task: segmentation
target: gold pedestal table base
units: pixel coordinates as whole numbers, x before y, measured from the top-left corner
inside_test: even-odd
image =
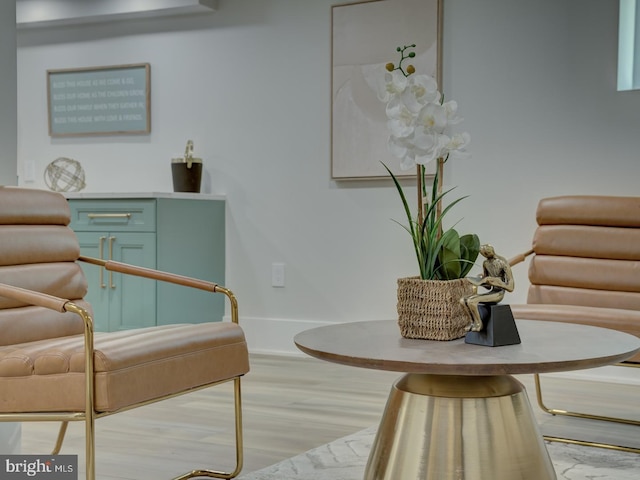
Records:
[[[364,480],[398,480],[402,479],[443,480],[553,480],[557,478],[531,409],[527,394],[522,384],[510,376],[485,376],[475,377],[450,375],[406,374],[393,385],[370,455],[364,476]]]
[[[446,342],[401,338],[396,321],[385,320],[334,324],[307,330],[296,335],[294,340],[299,349],[312,356],[327,361],[364,368],[401,372],[405,375],[393,385],[365,472],[365,480],[553,480],[557,478],[531,409],[525,389],[512,375],[556,372],[598,367],[622,361],[640,351],[640,338],[619,331],[582,325],[528,320],[516,320],[521,344],[496,347],[467,344],[461,339]]]

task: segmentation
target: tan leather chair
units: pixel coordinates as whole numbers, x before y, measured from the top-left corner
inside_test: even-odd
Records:
[[[618,330],[640,337],[640,197],[591,196],[590,195],[545,198],[539,202],[536,214],[538,226],[534,235],[532,249],[510,260],[511,265],[516,265],[531,255],[528,273],[530,284],[526,305],[511,305],[515,318],[555,321],[590,325]],[[539,374],[535,376],[538,403],[543,410],[554,415],[566,415],[640,425],[640,421],[595,415],[548,408],[544,405]],[[640,353],[620,365],[640,367]],[[640,449],[629,449],[639,453]]]
[[[231,472],[197,469],[176,478],[184,479],[196,477],[234,478],[242,468],[242,423],[240,378],[249,371],[248,351],[243,331],[238,324],[237,301],[231,291],[213,283],[118,263],[82,257],[75,234],[68,228],[70,213],[66,199],[58,193],[13,187],[0,187],[0,421],[11,422],[40,421],[62,421],[54,454],[60,450],[68,421],[85,421],[86,430],[86,479],[95,479],[95,438],[94,422],[98,418],[227,381],[234,381],[236,469]],[[94,263],[108,270],[165,281],[224,295],[229,299],[232,322],[170,325],[107,333],[94,332],[91,306],[82,300],[87,290],[87,283],[80,266],[82,260]]]

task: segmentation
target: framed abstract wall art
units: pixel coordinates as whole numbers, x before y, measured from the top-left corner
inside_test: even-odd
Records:
[[[398,160],[387,151],[388,130],[384,103],[378,99],[376,92],[384,78],[384,68],[388,62],[398,62],[396,48],[414,44],[416,56],[410,60],[417,72],[432,75],[440,85],[441,61],[442,0],[369,0],[332,6],[332,20],[331,91],[332,97],[331,120],[331,178],[337,180],[388,178],[388,174],[380,162],[387,164],[396,176],[415,176],[415,171],[400,171]]]

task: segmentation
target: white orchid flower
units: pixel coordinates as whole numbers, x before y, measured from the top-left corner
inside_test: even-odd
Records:
[[[470,154],[466,150],[467,145],[470,143],[470,134],[466,132],[456,134],[451,138],[446,147],[447,151],[452,157],[461,158],[469,158]]]
[[[432,133],[442,133],[447,126],[447,113],[445,108],[441,105],[434,103],[427,103],[419,112],[416,121],[416,128]]]
[[[401,94],[406,88],[408,82],[407,78],[398,69],[391,72],[385,72],[384,79],[384,90],[378,92],[378,97],[381,101],[386,102]]]
[[[447,124],[452,125],[458,124],[463,121],[463,118],[457,114],[458,105],[456,101],[451,100],[451,101],[446,102],[442,105],[445,110],[447,114]]]
[[[437,89],[437,83],[433,77],[426,75],[414,75],[409,77],[406,89],[401,94],[403,101],[412,112],[417,112],[423,108],[427,103],[439,103],[440,99],[440,93]]]
[[[471,138],[467,132],[451,136],[448,132],[450,126],[460,123],[463,119],[458,114],[458,103],[452,100],[442,103],[442,95],[438,90],[437,81],[430,75],[407,75],[399,69],[384,73],[384,88],[378,89],[378,98],[386,103],[387,124],[390,134],[388,141],[388,149],[391,154],[402,161],[400,166],[403,171],[414,168],[416,164],[425,165],[439,158],[446,158],[450,155],[457,157],[466,157],[470,155],[465,150]]]
[[[449,137],[445,135],[437,133],[428,133],[423,130],[416,130],[413,141],[415,146],[415,163],[422,165],[426,165],[435,160],[446,155],[446,148],[450,141]]]
[[[400,167],[403,170],[408,170],[416,166],[415,159],[415,147],[410,137],[398,137],[391,135],[388,139],[388,149],[390,153],[401,160]]]
[[[416,116],[402,101],[400,97],[393,97],[387,105],[386,112],[388,119],[388,127],[392,135],[400,137],[407,137],[412,133],[416,125]]]

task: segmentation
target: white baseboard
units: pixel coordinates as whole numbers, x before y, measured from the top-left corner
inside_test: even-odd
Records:
[[[296,347],[293,338],[299,333],[305,330],[322,326],[329,325],[331,322],[309,321],[305,321],[286,319],[277,319],[242,317],[240,321],[246,337],[249,350],[252,353],[291,356],[301,356],[306,355]]]
[[[289,356],[302,356],[306,355],[296,347],[293,340],[295,335],[305,330],[331,324],[330,322],[284,319],[275,319],[252,317],[244,317],[240,320],[245,333],[250,353]],[[640,385],[640,368],[633,368],[617,366],[608,366],[593,369],[547,374],[557,377],[634,385]]]

